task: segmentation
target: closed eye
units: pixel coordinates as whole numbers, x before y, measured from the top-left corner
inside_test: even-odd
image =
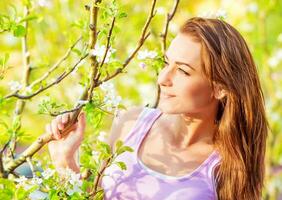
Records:
[[[188,76],[190,76],[190,74],[184,70],[180,68],[177,69],[177,70],[184,74]],[[168,66],[169,64],[165,59],[164,62],[165,66]]]
[[[182,69],[180,68],[178,68],[179,71],[184,74],[188,76],[190,76],[190,74]]]

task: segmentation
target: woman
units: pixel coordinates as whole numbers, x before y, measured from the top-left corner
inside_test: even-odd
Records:
[[[157,79],[161,89],[161,96],[159,105],[157,109],[143,108],[132,108],[118,116],[114,121],[110,141],[111,146],[118,139],[124,140],[125,144],[134,148],[135,153],[124,153],[119,159],[127,164],[128,169],[124,171],[117,169],[113,166],[107,169],[101,184],[105,191],[105,199],[132,199],[201,200],[210,199],[233,200],[261,200],[264,177],[264,162],[267,131],[267,121],[265,115],[263,94],[254,62],[246,43],[238,31],[226,22],[217,19],[191,18],[183,25],[179,33],[172,42],[165,55],[165,65]],[[49,143],[49,149],[54,165],[58,168],[64,168],[68,167],[79,173],[79,168],[74,160],[74,153],[79,146],[82,139],[85,123],[84,114],[79,117],[78,125],[74,126],[75,131],[64,138],[60,137],[59,130],[63,130],[65,124],[68,120],[68,115],[59,116],[48,125],[46,129],[56,140]]]

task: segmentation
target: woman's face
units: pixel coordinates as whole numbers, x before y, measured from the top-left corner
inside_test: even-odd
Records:
[[[215,99],[213,96],[212,89],[207,79],[204,77],[201,66],[201,58],[200,54],[201,50],[201,44],[194,41],[192,37],[187,34],[179,33],[172,41],[165,55],[166,63],[164,67],[161,71],[158,77],[158,84],[160,85],[161,93],[159,107],[163,112],[173,114],[181,114],[179,113],[187,114],[189,113],[194,114],[205,111],[209,111],[211,105],[215,105]]]

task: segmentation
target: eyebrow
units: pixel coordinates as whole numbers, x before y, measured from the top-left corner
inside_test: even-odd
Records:
[[[179,65],[185,65],[189,67],[193,70],[196,71],[195,68],[194,68],[188,63],[181,62],[179,61],[174,62]],[[164,55],[167,60],[169,60],[166,54]]]

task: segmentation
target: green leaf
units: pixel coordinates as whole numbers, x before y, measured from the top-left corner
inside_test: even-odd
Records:
[[[79,56],[83,55],[82,54],[80,50],[76,48],[74,48],[71,50]]]
[[[96,146],[97,150],[98,150],[103,153],[111,154],[111,150],[110,145],[104,142],[100,141],[99,140]]]
[[[30,15],[28,16],[23,18],[18,22],[21,23],[26,21],[30,21],[33,20],[38,19],[38,16],[34,15]]]
[[[123,12],[122,12],[120,13],[119,13],[118,17],[119,19],[127,17],[127,13]]]
[[[17,25],[14,30],[13,33],[15,37],[22,37],[26,35],[26,28],[22,25]]]
[[[121,146],[122,148],[123,142],[124,141],[119,140],[118,140],[115,145],[115,149],[118,150]]]
[[[122,170],[126,170],[127,168],[125,163],[123,162],[118,162],[114,163],[117,164],[120,168]]]
[[[124,146],[116,150],[116,154],[119,155],[125,152],[133,152],[134,151],[131,147],[127,146]]]

